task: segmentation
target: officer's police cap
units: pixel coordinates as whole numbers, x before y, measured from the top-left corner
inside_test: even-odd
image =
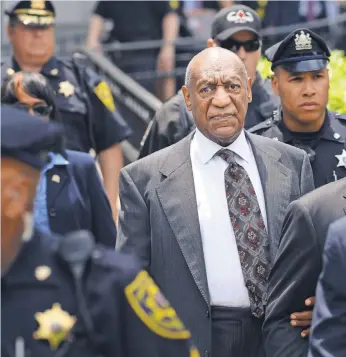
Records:
[[[328,63],[330,55],[330,50],[322,38],[311,30],[303,28],[296,30],[290,34],[282,41],[272,46],[265,51],[265,56],[272,64],[272,70],[278,66],[289,72],[299,73],[302,72],[318,71],[326,67]]]
[[[17,2],[9,9],[4,12],[11,18],[15,19],[20,22],[26,26],[41,27],[45,27],[53,25],[55,20],[55,10],[53,5],[51,1],[37,0],[39,1],[21,1]]]
[[[61,151],[63,140],[62,141],[63,127],[48,120],[39,119],[30,115],[25,111],[16,109],[8,106],[1,106],[1,156],[11,158],[22,162],[37,169],[41,169],[48,161],[50,151],[58,152]]]

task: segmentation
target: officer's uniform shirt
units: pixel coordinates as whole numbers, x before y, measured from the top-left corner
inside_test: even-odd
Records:
[[[326,118],[322,127],[318,132],[308,133],[296,133],[289,130],[282,119],[280,110],[274,113],[273,119],[268,119],[265,123],[258,125],[257,130],[252,131],[253,133],[284,142],[285,143],[305,150],[308,154],[313,171],[315,187],[317,188],[330,182],[346,177],[346,115],[342,115],[334,112],[326,111]]]
[[[64,237],[40,234],[35,232],[31,239],[24,243],[14,262],[2,278],[2,312],[1,317],[2,327],[2,357],[22,356],[19,351],[25,350],[25,357],[74,356],[92,356],[115,357],[148,356],[152,357],[167,356],[183,356],[199,357],[198,351],[191,344],[190,335],[171,307],[147,273],[140,270],[135,258],[118,253],[101,246],[94,246],[87,258],[87,268],[84,275],[83,297],[76,295],[76,281],[71,267],[65,257],[62,246],[72,237]],[[73,249],[81,249],[74,244]]]
[[[56,99],[60,114],[60,118],[65,127],[65,132],[67,140],[67,148],[73,150],[88,152],[92,149],[99,153],[115,144],[119,143],[131,135],[132,131],[114,107],[113,97],[107,84],[92,69],[84,67],[80,72],[84,74],[81,80],[78,77],[78,72],[75,68],[72,60],[63,60],[53,56],[43,67],[41,72],[49,81],[56,93]],[[7,77],[20,70],[19,66],[13,57],[9,62],[2,65],[2,78],[4,81]],[[79,63],[77,66],[81,67]]]
[[[187,109],[183,95],[180,90],[176,95],[171,98],[157,111],[146,132],[143,138],[139,158],[141,158],[175,143],[182,139],[195,129],[195,124],[191,113]],[[278,107],[279,103],[277,98],[275,98],[271,90],[270,84],[262,79],[258,72],[252,87],[252,101],[248,106],[248,110],[244,126],[247,129],[270,118],[274,110]]]

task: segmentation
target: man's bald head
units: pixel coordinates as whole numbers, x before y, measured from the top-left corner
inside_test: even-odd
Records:
[[[226,68],[232,67],[236,73],[243,77],[246,83],[248,78],[248,74],[244,65],[240,58],[234,53],[226,49],[219,47],[212,47],[205,49],[192,58],[187,67],[186,71],[185,82],[185,87],[190,88],[193,78],[199,77],[199,74],[206,71],[211,73],[214,72],[219,72]]]

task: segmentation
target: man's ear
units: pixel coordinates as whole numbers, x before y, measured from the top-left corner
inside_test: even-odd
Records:
[[[191,99],[190,101],[190,96],[188,88],[184,85],[182,88],[182,90],[184,97],[186,105],[188,110],[190,111],[192,110]]]
[[[276,74],[274,74],[271,79],[271,84],[273,91],[277,97],[278,95],[279,97],[278,82],[278,78]]]
[[[214,39],[210,38],[207,40],[207,48],[214,47],[218,47],[218,45],[215,41]]]
[[[252,101],[252,78],[250,77],[248,77],[247,84],[247,91],[248,103],[251,103]]]

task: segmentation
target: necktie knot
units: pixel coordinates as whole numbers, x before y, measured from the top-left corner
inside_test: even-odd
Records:
[[[221,149],[215,154],[219,156],[229,164],[231,164],[235,163],[235,153],[228,149]]]

